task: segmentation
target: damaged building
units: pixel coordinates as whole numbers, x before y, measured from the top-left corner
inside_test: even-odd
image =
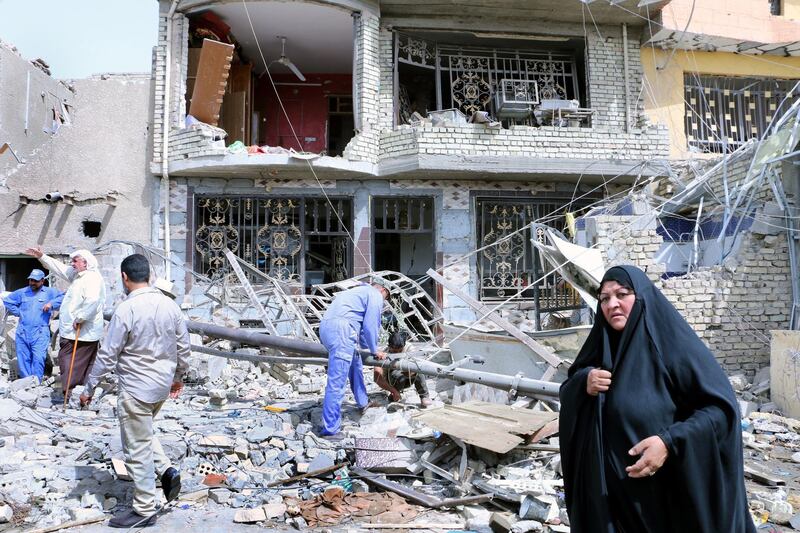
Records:
[[[690,258],[691,222],[660,208],[664,201],[718,159],[765,134],[779,104],[790,94],[799,64],[794,55],[798,26],[788,15],[773,15],[767,2],[757,14],[766,24],[744,29],[715,25],[709,8],[696,13],[684,39],[676,37],[689,17],[687,2],[592,4],[590,25],[585,9],[563,10],[556,5],[486,2],[477,20],[446,6],[401,2],[220,2],[161,2],[160,44],[155,59],[154,145],[151,171],[160,177],[158,243],[194,272],[213,279],[230,274],[225,249],[269,276],[288,282],[299,292],[375,270],[399,271],[418,281],[440,307],[448,324],[465,327],[481,317],[477,306],[487,304],[524,331],[534,332],[586,323],[585,304],[557,270],[544,261],[531,239],[546,241],[546,226],[604,251],[605,263],[630,262],[646,266],[687,309],[697,311],[696,327],[731,369],[744,367],[750,374],[768,361],[767,331],[788,327],[793,302],[788,241],[784,230],[750,237],[752,217],[736,215],[735,247]],[[754,284],[766,263],[781,271],[758,286],[769,313],[751,303],[745,319],[732,310],[745,295],[727,294],[744,276]],[[716,240],[719,195],[706,195],[699,241]],[[173,276],[190,308],[205,300],[204,286],[178,270]],[[746,155],[739,167],[724,168],[724,187],[734,188],[746,172]],[[632,190],[643,192],[639,199],[614,210],[595,209],[615,202]],[[796,170],[788,158],[781,166],[790,199]],[[433,281],[427,270],[435,269],[468,300]],[[720,266],[739,256],[743,266],[735,275]],[[751,203],[738,210],[768,209]],[[534,236],[526,226],[543,223]],[[642,210],[655,214],[644,223]],[[725,336],[742,333],[732,344]],[[327,20],[321,31],[313,21]]]
[[[40,263],[23,253],[26,248],[38,246],[53,256],[62,257],[76,249],[94,249],[101,245],[118,240],[148,244],[155,238],[151,233],[151,211],[157,191],[148,167],[151,148],[150,110],[152,106],[152,82],[147,74],[103,74],[80,80],[59,80],[52,78],[43,60],[27,61],[10,45],[0,44],[0,206],[3,230],[0,234],[0,285],[7,291],[27,285],[26,275]],[[108,261],[107,279],[118,283],[118,260]]]
[[[468,324],[476,318],[475,310],[450,292],[437,287],[425,273],[433,267],[477,301],[498,303],[524,288],[505,310],[529,330],[540,330],[583,305],[556,272],[535,283],[546,271],[524,227],[539,219],[562,231],[569,216],[639,180],[664,175],[670,141],[665,126],[647,124],[641,92],[643,74],[640,50],[644,11],[630,1],[634,14],[607,5],[592,9],[600,32],[585,30],[580,9],[561,11],[556,4],[487,3],[479,22],[439,4],[320,2],[179,3],[162,2],[161,46],[155,65],[156,92],[153,172],[163,176],[161,199],[169,193],[170,205],[160,208],[162,243],[196,272],[213,277],[225,272],[224,248],[267,274],[295,284],[301,290],[376,270],[397,270],[420,282],[454,324]],[[186,278],[186,301],[196,302],[192,279]],[[216,73],[200,88],[196,74],[203,71]],[[471,251],[498,241],[505,243],[470,255]],[[324,31],[311,21],[326,19]]]
[[[166,402],[155,426],[166,451],[185,476],[179,501],[159,510],[162,529],[235,522],[302,529],[347,524],[383,528],[433,530],[569,532],[559,445],[559,385],[591,328],[600,278],[611,265],[633,264],[642,268],[713,352],[735,389],[741,412],[750,516],[758,523],[800,524],[800,422],[774,413],[800,418],[796,389],[800,319],[800,168],[800,0],[697,2],[690,0],[477,0],[467,3],[412,0],[158,0],[158,38],[150,75],[106,74],[83,80],[55,81],[42,60],[26,61],[10,46],[0,45],[0,210],[5,220],[0,238],[0,289],[15,289],[38,263],[22,251],[33,245],[56,257],[84,247],[97,254],[108,288],[107,311],[122,298],[118,263],[129,252],[143,252],[189,319],[192,352],[183,396]],[[113,384],[104,384],[88,411],[50,395],[59,377],[14,380],[13,329],[7,329],[0,378],[0,422],[11,429],[0,431],[0,525],[84,525],[103,520],[132,496],[113,419],[117,397]],[[319,340],[318,324],[337,291],[378,280],[392,296],[384,310],[380,346],[396,328],[410,332],[409,349],[387,365],[431,381],[430,409],[411,387],[400,402],[389,401],[373,379],[366,380],[377,407],[344,405],[344,446],[318,436],[328,353]],[[364,354],[366,367],[388,366]],[[68,458],[65,468],[42,464]]]

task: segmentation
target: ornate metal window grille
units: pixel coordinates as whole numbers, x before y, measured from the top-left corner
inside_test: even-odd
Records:
[[[477,198],[478,226],[478,246],[482,247],[494,243],[499,243],[481,251],[478,260],[480,296],[482,300],[504,300],[543,276],[552,269],[540,259],[530,240],[530,229],[526,229],[532,221],[541,221],[560,231],[565,227],[565,204],[569,201],[497,198]],[[577,309],[584,305],[575,290],[556,272],[549,275],[523,292],[517,299],[532,300],[538,313]],[[573,203],[573,208],[578,209],[588,204],[590,200],[582,203]],[[540,240],[544,235],[537,235]]]
[[[343,198],[331,198],[332,206],[323,198],[242,196],[197,197],[194,242],[197,269],[211,278],[226,274],[230,268],[224,255],[225,248],[229,248],[236,255],[270,276],[287,281],[304,283],[307,261],[321,262],[327,272],[326,281],[339,281],[352,275],[352,250],[347,232],[352,230],[352,200]]]
[[[707,153],[719,153],[732,152],[750,139],[760,137],[765,131],[776,112],[780,113],[778,107],[794,85],[796,81],[787,80],[720,77],[685,74],[685,123],[688,145]],[[781,109],[785,111],[798,96],[794,94]]]
[[[504,49],[453,46],[417,38],[398,32],[396,58],[398,62],[436,70],[437,109],[457,108],[469,116],[475,111],[489,111],[495,115],[493,96],[501,87],[502,80],[507,80],[507,84],[517,82],[520,87],[536,86],[539,99],[580,99],[579,83],[575,58],[569,54],[546,51]],[[527,123],[530,119],[515,122]]]

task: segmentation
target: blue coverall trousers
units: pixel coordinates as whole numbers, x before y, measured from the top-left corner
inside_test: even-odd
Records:
[[[362,373],[363,364],[360,355],[355,353],[358,342],[358,331],[361,325],[355,326],[346,320],[340,319],[328,319],[321,322],[319,331],[321,341],[329,353],[327,377],[327,384],[324,397],[322,415],[323,425],[321,429],[321,435],[333,435],[339,432],[341,425],[341,405],[343,401],[348,378],[357,405],[361,408],[366,407],[369,401]]]
[[[15,343],[17,356],[19,377],[22,378],[34,375],[41,381],[43,378],[46,357],[50,340],[50,330],[48,326],[38,326],[29,328],[19,327],[16,332],[16,339]]]

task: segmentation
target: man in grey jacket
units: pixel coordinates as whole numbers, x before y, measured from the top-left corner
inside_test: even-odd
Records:
[[[187,367],[187,359],[190,353],[189,335],[184,317],[176,303],[157,289],[149,286],[150,266],[146,258],[139,254],[133,254],[122,260],[121,273],[127,297],[115,310],[80,399],[81,405],[86,405],[91,401],[94,389],[102,378],[112,371],[117,372],[119,388],[117,408],[127,471],[133,480],[135,489],[131,511],[120,512],[109,521],[109,526],[122,528],[151,526],[156,522],[155,475],[159,475],[167,502],[176,499],[180,490],[180,475],[170,463],[153,431],[153,420],[168,397],[176,398],[183,388],[181,378]]]

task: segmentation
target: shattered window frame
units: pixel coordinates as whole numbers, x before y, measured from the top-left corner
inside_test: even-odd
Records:
[[[294,195],[205,195],[194,197],[194,223],[192,244],[194,250],[195,270],[214,279],[231,272],[223,251],[228,248],[238,257],[256,267],[259,271],[281,280],[305,286],[310,272],[316,274],[313,283],[339,281],[352,276],[353,260],[353,249],[350,237],[353,230],[353,198],[345,196],[329,196],[330,203],[325,197]],[[317,264],[327,260],[329,265],[317,268]],[[318,252],[326,248],[327,254]]]
[[[702,75],[686,72],[684,76],[685,133],[688,147],[703,153],[731,153],[750,140],[762,136],[776,114],[781,103],[794,86],[797,81],[772,78],[751,78]],[[794,100],[790,98],[784,106],[787,110]]]

